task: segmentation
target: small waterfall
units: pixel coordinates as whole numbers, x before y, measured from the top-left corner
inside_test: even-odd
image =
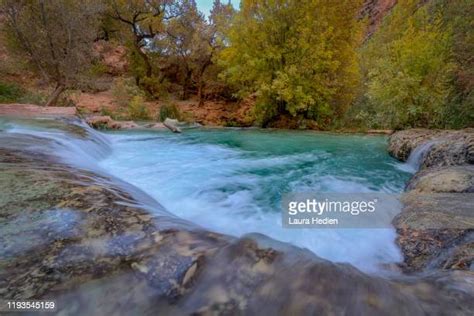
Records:
[[[51,147],[32,144],[30,146],[32,149],[49,154],[53,151],[55,155],[60,157],[65,161],[81,167],[87,167],[91,168],[96,166],[98,161],[108,156],[111,152],[110,142],[105,135],[96,131],[90,127],[83,121],[79,119],[55,119],[41,120],[12,120],[8,122],[8,129],[5,131],[11,135],[28,135],[43,138],[51,141]]]
[[[121,203],[128,203],[162,215],[170,216],[161,204],[145,193],[132,185],[113,176],[103,170],[97,163],[108,157],[112,151],[111,142],[106,135],[93,129],[81,119],[50,119],[43,119],[37,118],[31,119],[6,118],[0,121],[0,149],[29,151],[33,155],[37,153],[49,156],[73,167],[81,175],[92,179],[96,183],[105,187],[119,195]],[[186,222],[172,216],[170,220],[162,220],[170,226],[177,223],[181,225],[190,225]],[[133,201],[121,193],[125,192],[133,197]],[[115,190],[116,187],[121,188],[122,192]],[[93,173],[83,173],[84,169]],[[52,165],[57,166],[54,162]]]
[[[416,172],[420,168],[424,158],[425,158],[429,151],[435,143],[434,141],[429,141],[427,142],[417,146],[410,154],[406,162],[407,166],[414,172]]]

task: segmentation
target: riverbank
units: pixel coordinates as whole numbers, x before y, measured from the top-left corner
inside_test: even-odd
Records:
[[[293,314],[345,314],[349,310],[354,314],[377,315],[424,314],[445,314],[453,312],[469,315],[474,311],[473,299],[474,294],[472,273],[460,271],[444,271],[407,277],[402,275],[387,277],[368,275],[349,265],[329,262],[303,249],[278,242],[257,234],[237,238],[204,230],[191,223],[176,218],[143,192],[93,167],[95,155],[104,155],[99,149],[108,150],[100,136],[79,121],[54,119],[49,127],[44,119],[40,125],[54,133],[30,135],[26,133],[2,131],[0,139],[0,186],[3,193],[0,205],[3,249],[0,265],[0,292],[3,299],[56,299],[57,311],[70,314],[99,314],[112,313],[116,315],[169,313],[180,314],[200,313]],[[82,160],[65,161],[62,155],[70,150],[73,157],[89,155]],[[62,144],[47,137],[64,133],[69,141]],[[77,148],[95,149],[75,152]],[[74,165],[84,160],[88,165]]]
[[[0,104],[0,116],[21,117],[37,117],[41,116],[58,117],[72,117],[77,116],[78,113],[76,107],[49,107],[41,106],[30,104]]]

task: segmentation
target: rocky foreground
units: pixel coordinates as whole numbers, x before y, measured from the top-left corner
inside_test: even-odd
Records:
[[[467,271],[437,271],[409,276],[398,275],[389,277],[368,275],[347,264],[337,264],[324,260],[305,250],[275,241],[261,235],[252,235],[236,238],[206,231],[173,216],[144,193],[129,185],[100,172],[69,163],[61,158],[57,151],[69,149],[51,138],[9,131],[7,122],[0,130],[0,299],[55,299],[60,313],[83,315],[176,315],[304,315],[308,314],[329,315],[472,315],[474,311],[474,273]],[[76,119],[53,119],[28,122],[61,134],[74,144],[104,146],[91,129]]]
[[[421,130],[416,129],[397,132],[390,138],[389,149],[390,154],[402,161],[408,161],[412,155],[417,155],[415,163],[419,166],[419,170],[407,184],[403,210],[393,221],[399,235],[398,242],[403,252],[405,259],[405,271],[423,271],[441,269],[474,270],[474,129],[469,129],[457,131],[443,131]]]

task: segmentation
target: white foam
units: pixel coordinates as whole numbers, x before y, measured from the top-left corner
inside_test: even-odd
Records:
[[[378,170],[371,170],[366,174],[361,174],[357,171],[352,171],[353,175],[347,176],[351,171],[337,164],[333,165],[332,160],[338,158],[344,164],[344,157],[336,157],[326,152],[322,148],[301,153],[292,153],[267,157],[215,144],[203,143],[159,135],[125,135],[117,134],[111,136],[113,153],[100,164],[103,168],[140,188],[155,198],[172,213],[212,230],[237,236],[253,232],[263,233],[273,238],[307,248],[322,257],[339,262],[348,262],[366,271],[377,270],[381,264],[397,262],[401,261],[401,254],[394,242],[396,235],[394,229],[284,229],[281,225],[281,216],[276,199],[286,191],[362,192],[373,192],[375,185],[371,183],[371,178]],[[390,191],[391,183],[377,187],[381,192]]]

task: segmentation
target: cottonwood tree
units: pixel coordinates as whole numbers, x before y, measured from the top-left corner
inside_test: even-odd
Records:
[[[207,82],[214,83],[218,80],[218,75],[221,70],[216,64],[215,60],[228,43],[226,36],[228,30],[231,26],[232,21],[235,11],[230,3],[224,4],[220,0],[215,0],[210,14],[208,24],[204,21],[199,24],[199,28],[196,33],[193,39],[192,66],[193,64],[193,78],[197,88],[197,94],[200,106],[203,102],[203,91]]]
[[[136,59],[134,66],[136,83],[144,88],[151,96],[155,93],[151,83],[154,77],[158,76],[158,69],[154,64],[151,57],[153,52],[152,47],[153,41],[164,34],[164,21],[173,17],[176,12],[172,9],[176,1],[168,0],[107,0],[107,8],[106,15],[114,20],[122,26],[122,33],[127,37],[131,38],[132,57],[137,56],[141,59],[142,67],[136,64]],[[144,68],[141,72],[139,68]]]
[[[337,117],[342,115],[354,98],[359,76],[356,50],[361,38],[361,29],[356,18],[361,6],[361,0],[351,0],[329,1],[325,0],[242,0],[240,10],[237,14],[229,33],[230,46],[221,54],[221,63],[226,70],[225,75],[227,82],[238,90],[240,96],[257,95],[256,113],[263,126],[282,114],[296,118],[307,118],[315,120],[321,125],[327,125]]]
[[[364,50],[364,67],[367,73],[367,90],[366,95],[371,107],[376,114],[376,123],[383,127],[395,128],[418,127],[435,127],[441,125],[443,120],[442,114],[452,89],[450,83],[453,75],[454,65],[452,61],[451,36],[449,29],[444,27],[440,15],[430,15],[430,7],[426,4],[421,7],[418,0],[400,0],[394,8],[389,16],[385,18],[379,31],[371,39]]]
[[[81,74],[90,66],[92,59],[92,44],[97,35],[98,19],[98,14],[102,7],[100,2],[92,0],[57,0],[53,1],[39,0],[33,1],[11,0],[3,0],[1,4],[1,10],[6,19],[6,32],[10,43],[9,47],[14,55],[25,58],[36,72],[49,82],[54,83],[55,87],[54,91],[48,99],[45,105],[50,106],[55,104],[63,91],[76,86],[81,79]]]
[[[166,29],[167,35],[165,43],[169,63],[174,63],[174,69],[177,69],[179,74],[178,78],[182,87],[182,99],[188,99],[190,88],[196,88],[199,104],[203,104],[203,92],[206,82],[216,80],[217,78],[217,71],[210,73],[209,70],[215,65],[214,60],[218,53],[225,47],[224,32],[224,24],[230,25],[232,17],[234,11],[231,4],[223,4],[219,1],[215,1],[208,22],[205,18],[197,9],[195,1],[191,0],[177,1],[175,17],[169,20],[166,24]]]
[[[167,22],[166,27],[166,40],[163,42],[166,46],[166,53],[170,62],[175,64],[174,68],[178,70],[178,76],[182,89],[181,99],[187,99],[190,87],[192,83],[193,67],[193,59],[197,51],[204,34],[202,33],[206,31],[204,17],[198,10],[194,0],[182,0],[176,2],[175,12],[174,17]]]

